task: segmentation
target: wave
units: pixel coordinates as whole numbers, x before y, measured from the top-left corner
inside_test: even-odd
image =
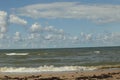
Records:
[[[94,53],[99,54],[101,52],[99,51],[94,51]]]
[[[109,69],[116,68],[120,68],[120,65],[108,65],[94,66],[88,66],[90,67],[86,66],[66,66],[56,67],[52,65],[50,66],[48,66],[44,65],[46,66],[34,67],[0,67],[0,72],[16,72],[25,73],[40,72],[56,72],[71,71],[89,71],[101,69]]]
[[[6,55],[11,56],[18,55],[25,56],[23,55],[28,55],[30,53],[6,53]]]
[[[86,71],[93,70],[97,69],[94,67],[90,67],[78,66],[64,66],[60,67],[50,66],[41,66],[39,67],[34,68],[30,67],[32,68],[22,67],[17,68],[15,67],[2,67],[0,68],[0,72],[55,72],[68,71]]]

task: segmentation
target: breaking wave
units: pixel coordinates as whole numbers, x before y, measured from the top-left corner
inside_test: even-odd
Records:
[[[2,67],[0,68],[0,72],[55,72],[58,71],[56,72],[67,71],[86,71],[93,70],[97,69],[94,67],[90,67],[76,66],[65,66],[61,67],[49,66],[41,66],[39,67],[34,68],[20,67],[19,68],[13,67]]]
[[[11,56],[18,55],[22,55],[20,56],[24,55],[22,56],[27,55],[30,53],[6,53],[6,55]]]
[[[99,51],[94,51],[94,53],[99,54],[101,52]]]

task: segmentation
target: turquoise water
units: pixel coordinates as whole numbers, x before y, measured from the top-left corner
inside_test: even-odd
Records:
[[[57,69],[65,67],[65,66],[71,69],[70,67],[74,67],[78,69],[74,69],[76,70],[79,69],[80,66],[88,67],[90,66],[94,66],[111,65],[119,65],[120,63],[120,47],[98,47],[94,48],[70,48],[52,49],[19,49],[13,50],[15,49],[7,50],[0,50],[0,67],[3,72],[4,70],[3,68],[7,69],[10,68],[23,68],[24,66],[25,70],[27,68],[39,69],[41,67],[47,68],[52,67],[53,70],[53,68],[57,68]],[[75,67],[76,66],[78,67]]]

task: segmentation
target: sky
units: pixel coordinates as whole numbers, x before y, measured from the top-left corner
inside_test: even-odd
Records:
[[[4,1],[6,0],[1,0],[0,3],[0,49],[18,49],[39,48],[62,48],[83,47],[90,47],[109,46],[120,46],[120,0],[12,0]]]

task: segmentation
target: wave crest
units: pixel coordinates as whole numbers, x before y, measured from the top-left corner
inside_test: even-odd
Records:
[[[6,53],[6,55],[10,56],[21,55],[21,56],[24,55],[22,56],[27,55],[30,53]]]
[[[0,72],[49,72],[62,71],[84,71],[89,70],[93,70],[97,69],[94,67],[90,67],[76,66],[65,66],[61,67],[47,66],[39,66],[41,67],[33,68],[19,67],[20,68],[12,67],[2,67],[0,68]]]

